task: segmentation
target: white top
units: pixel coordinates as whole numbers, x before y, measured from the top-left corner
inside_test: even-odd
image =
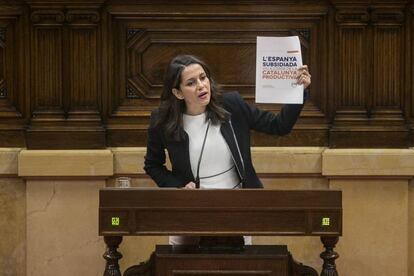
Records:
[[[240,181],[236,171],[230,150],[220,131],[220,125],[214,125],[210,123],[209,129],[203,153],[201,159],[199,174],[200,180],[200,188],[209,189],[231,189],[237,187]],[[195,178],[197,175],[197,167],[203,142],[208,124],[206,120],[206,113],[194,116],[185,114],[183,116],[183,126],[189,137],[189,144],[190,160],[192,172]]]

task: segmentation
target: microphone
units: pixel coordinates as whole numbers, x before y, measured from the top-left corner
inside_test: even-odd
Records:
[[[210,125],[210,121],[209,119],[207,126],[203,142],[200,154],[198,161],[197,170],[197,174],[195,179],[196,189],[199,189],[200,187],[200,179],[199,174],[201,161],[204,150],[205,145]]]

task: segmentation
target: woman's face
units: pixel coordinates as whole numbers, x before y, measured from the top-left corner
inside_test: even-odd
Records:
[[[197,115],[203,113],[210,101],[211,93],[210,86],[210,82],[202,66],[198,64],[191,64],[184,68],[181,74],[181,82],[179,88],[172,91],[177,98],[185,101],[186,107],[186,113],[190,115]]]

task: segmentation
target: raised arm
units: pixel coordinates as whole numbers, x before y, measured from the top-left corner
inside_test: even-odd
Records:
[[[284,135],[288,134],[291,131],[297,120],[303,107],[303,104],[287,104],[282,107],[281,111],[277,114],[267,111],[261,110],[254,105],[251,105],[241,100],[242,104],[242,109],[247,115],[249,122],[250,128],[259,131],[271,134]],[[305,89],[310,85],[311,81],[311,76],[308,70],[307,64],[298,68],[297,73],[297,84],[302,85]]]

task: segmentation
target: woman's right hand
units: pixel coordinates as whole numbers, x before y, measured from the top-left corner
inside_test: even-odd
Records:
[[[183,188],[184,189],[196,189],[196,184],[194,182],[190,182],[186,184]]]

